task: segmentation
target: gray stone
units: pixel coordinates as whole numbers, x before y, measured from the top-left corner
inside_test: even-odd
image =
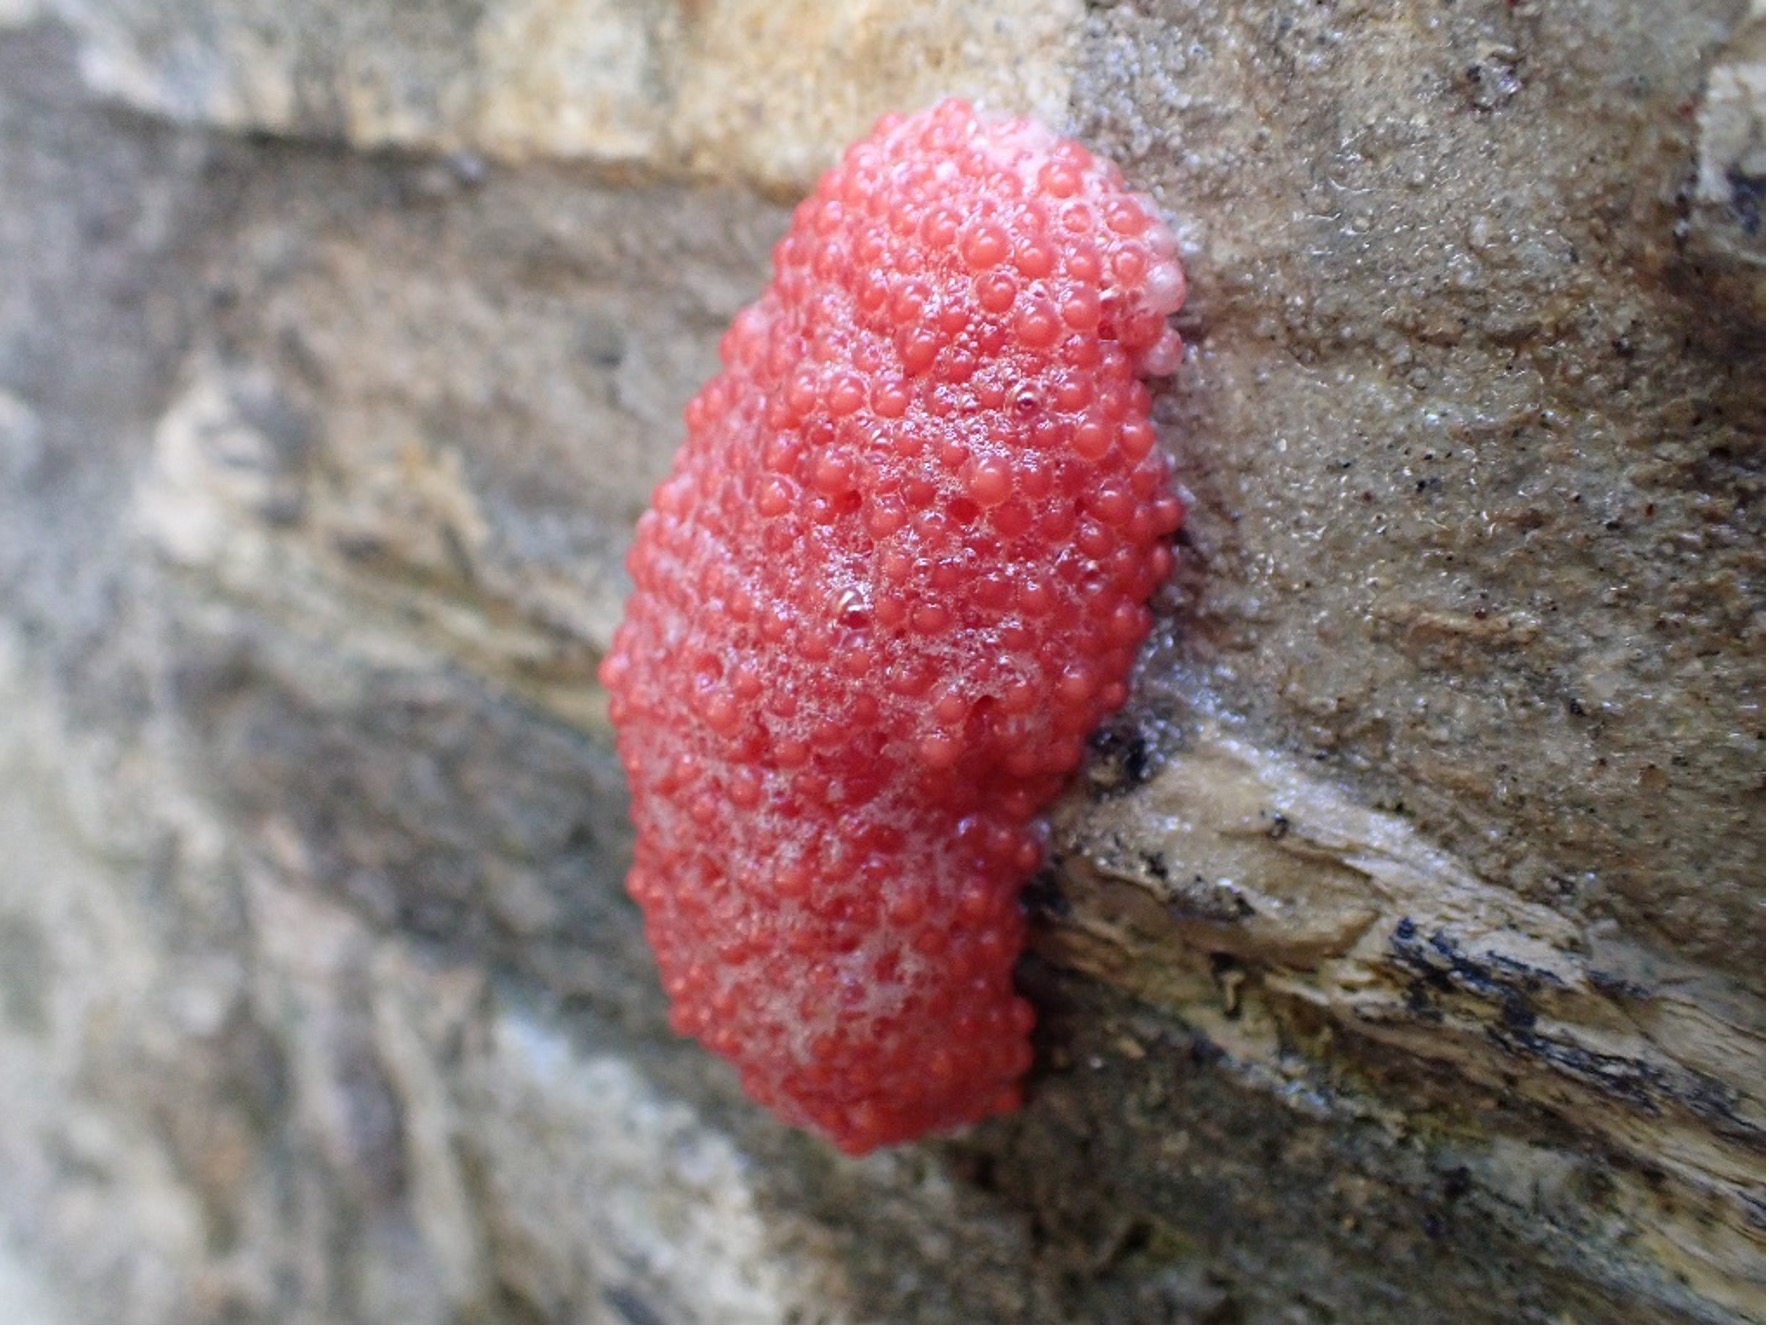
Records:
[[[0,1303],[56,1318],[1036,1321],[1730,1319],[1762,1314],[1762,324],[1760,3],[1255,6],[1210,0],[1076,6],[506,4],[318,7],[0,3],[0,1265]],[[1069,123],[1176,219],[1192,276],[1187,361],[1157,413],[1194,507],[1129,707],[1096,737],[1088,770],[1052,816],[1052,864],[1027,889],[1035,943],[1019,974],[1042,1019],[1027,1109],[962,1136],[847,1161],[747,1104],[727,1067],[671,1036],[637,914],[620,889],[632,833],[595,671],[627,589],[620,558],[728,319],[761,287],[786,200],[875,112],[950,89]]]
[[[463,0],[416,6],[393,1],[294,7],[271,0],[10,0],[0,7],[0,27],[51,14],[78,34],[80,73],[93,90],[140,109],[189,123],[454,154],[457,167],[487,155],[508,160],[566,159],[652,174],[748,179],[784,193],[802,190],[839,150],[882,114],[961,93],[998,108],[1060,122],[1067,104],[1081,6],[1074,0],[1020,0],[1009,8],[976,0],[912,7],[883,0],[724,0],[708,4],[654,4],[631,0]]]

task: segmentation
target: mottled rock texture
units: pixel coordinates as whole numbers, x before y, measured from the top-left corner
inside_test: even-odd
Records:
[[[496,0],[428,5],[3,0],[0,37],[0,1310],[132,1318],[1053,1319],[1757,1319],[1763,1312],[1763,11],[1753,0],[879,5]],[[1193,289],[1182,320],[1192,351],[1156,419],[1196,504],[1132,697],[1053,819],[1054,861],[1028,892],[1036,942],[1018,977],[1041,1017],[1027,1109],[957,1139],[846,1161],[748,1105],[723,1065],[674,1038],[622,879],[631,833],[595,671],[627,590],[619,559],[729,317],[762,288],[782,209],[876,112],[953,93],[1044,118],[1116,160],[1178,223]]]

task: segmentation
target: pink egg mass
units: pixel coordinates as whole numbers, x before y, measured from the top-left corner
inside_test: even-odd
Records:
[[[1185,296],[1175,240],[1148,198],[1125,191],[1119,169],[1030,121],[986,118],[955,99],[908,118],[887,116],[823,178],[774,252],[774,281],[722,339],[722,369],[686,408],[687,438],[640,524],[628,564],[635,588],[603,669],[638,835],[628,888],[643,910],[676,1028],[733,1062],[754,1099],[856,1154],[1015,1108],[1035,1017],[1011,981],[1025,931],[1018,892],[1043,855],[1033,822],[1081,762],[1088,733],[1126,700],[1129,668],[1153,621],[1145,603],[1172,568],[1169,538],[1183,519],[1138,376],[1171,373],[1182,349],[1167,320]]]

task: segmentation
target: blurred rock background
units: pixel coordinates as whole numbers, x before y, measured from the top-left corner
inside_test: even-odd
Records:
[[[164,1319],[1016,1320],[1759,1319],[1763,1313],[1763,8],[1760,0],[1015,0],[680,0],[0,0],[0,1315]],[[1021,976],[1043,1019],[1028,1109],[963,1137],[846,1161],[749,1107],[725,1067],[673,1038],[622,880],[629,830],[594,667],[620,611],[623,548],[730,316],[760,290],[790,202],[875,115],[953,94],[1048,120],[1109,155],[1175,219],[1192,276],[1187,361],[1157,415],[1196,506],[1133,698],[1054,817],[1054,861],[1028,891],[1038,938]]]

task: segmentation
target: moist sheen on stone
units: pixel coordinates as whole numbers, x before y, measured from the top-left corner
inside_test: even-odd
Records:
[[[1171,372],[1181,349],[1166,321],[1185,293],[1173,238],[1148,200],[1125,191],[1118,169],[1031,122],[984,118],[951,100],[911,118],[887,117],[823,179],[776,249],[774,282],[722,340],[722,370],[686,408],[687,439],[640,525],[628,563],[635,589],[602,672],[632,793],[638,845],[628,887],[642,908],[677,1028],[733,1062],[756,1100],[856,1152],[961,1125],[1016,1106],[1034,1016],[1011,982],[1024,931],[1017,893],[1043,853],[1032,822],[1080,762],[1087,734],[1125,700],[1131,663],[1152,622],[1145,602],[1172,567],[1167,538],[1182,519],[1138,375]]]

